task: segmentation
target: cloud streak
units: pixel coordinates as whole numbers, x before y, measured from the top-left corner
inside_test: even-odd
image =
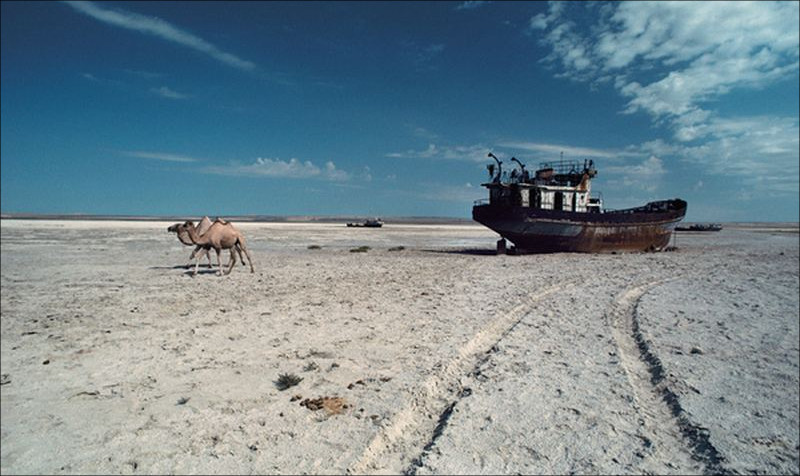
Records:
[[[481,144],[464,146],[438,146],[431,143],[426,149],[420,150],[407,150],[403,152],[394,152],[386,154],[387,157],[394,158],[436,159],[459,160],[477,162],[482,162],[487,160],[487,153],[492,149]]]
[[[165,86],[158,88],[152,88],[150,91],[155,94],[165,98],[172,99],[184,99],[189,96],[177,92]]]
[[[457,10],[473,10],[481,7],[491,2],[490,1],[478,0],[469,0],[463,2],[454,8]]]
[[[256,65],[252,62],[240,58],[232,54],[221,50],[214,45],[159,18],[150,17],[118,9],[112,10],[99,7],[95,3],[86,1],[67,1],[66,3],[77,11],[104,23],[154,36],[192,49],[205,54],[226,65],[246,71],[253,71]]]
[[[310,161],[301,161],[293,157],[287,161],[267,158],[258,158],[253,164],[231,164],[227,166],[211,166],[204,168],[202,172],[213,174],[231,176],[306,179],[311,178],[339,182],[347,181],[352,178],[351,174],[337,168],[332,161],[328,161],[321,167],[314,164]]]
[[[159,152],[135,151],[123,151],[122,154],[131,157],[156,160],[172,162],[180,162],[184,163],[197,162],[198,159],[182,155]]]
[[[498,143],[498,146],[515,150],[522,150],[535,153],[538,158],[553,160],[560,157],[560,153],[564,153],[568,160],[575,160],[587,158],[601,158],[611,160],[624,157],[638,156],[630,151],[608,150],[559,144],[553,144],[530,142],[516,142],[510,141]]]

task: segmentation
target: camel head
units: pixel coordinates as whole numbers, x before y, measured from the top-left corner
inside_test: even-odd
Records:
[[[176,233],[179,240],[182,243],[186,245],[193,245],[191,238],[188,233],[185,224],[176,223],[167,228],[168,232],[172,232]]]

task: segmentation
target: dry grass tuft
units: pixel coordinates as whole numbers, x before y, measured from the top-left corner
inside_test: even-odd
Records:
[[[278,378],[275,383],[279,390],[285,390],[297,384],[304,379],[294,374],[284,373],[286,374],[280,374]]]

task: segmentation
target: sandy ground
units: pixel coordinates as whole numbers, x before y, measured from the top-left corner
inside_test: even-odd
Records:
[[[257,272],[238,265],[230,276],[218,277],[206,268],[193,278],[185,266],[191,251],[165,230],[169,223],[2,220],[2,357],[0,470],[4,474],[96,473],[111,474],[218,473],[595,474],[797,474],[800,470],[798,227],[732,227],[717,233],[680,233],[675,252],[650,254],[494,256],[495,235],[481,226],[386,226],[381,229],[349,229],[343,225],[242,223]],[[275,383],[283,373],[303,378],[297,385],[281,390]]]

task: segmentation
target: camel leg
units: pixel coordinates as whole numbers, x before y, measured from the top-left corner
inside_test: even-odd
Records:
[[[201,246],[197,246],[192,252],[189,259],[190,259],[190,261],[187,267],[191,267],[192,263],[194,260],[200,247]]]
[[[233,259],[235,262],[235,257],[233,256],[233,252],[234,251],[230,250],[229,261],[227,262],[226,263],[225,267],[228,267]]]
[[[230,273],[236,263],[236,256],[234,251],[232,247],[230,250],[230,262],[227,270],[225,273],[226,275]]]
[[[208,258],[209,262],[209,267],[211,267],[211,261],[209,253],[208,255],[208,250],[199,245],[197,245],[190,256],[190,260],[194,260],[195,258],[200,259],[205,255]]]
[[[221,251],[219,248],[215,248],[218,264],[218,270],[217,274],[222,277],[223,271],[222,273],[221,256]]]
[[[193,273],[192,276],[195,276],[198,272],[200,258],[201,257],[197,256],[195,258],[195,268]]]
[[[210,253],[210,251],[208,248],[204,248],[204,252],[206,257],[208,260],[208,265],[209,269],[213,267],[212,265],[212,261]]]
[[[242,252],[241,247],[237,244],[235,247],[243,266],[247,265],[246,264],[244,257],[242,254]]]
[[[241,248],[244,252],[246,254],[248,262],[250,263],[251,273],[254,273],[253,261],[249,253],[243,240],[239,239],[239,244]]]
[[[230,254],[229,261],[226,265],[226,267],[229,266],[232,268],[236,263],[236,256],[233,249],[229,249]],[[230,272],[229,270],[228,274]]]

